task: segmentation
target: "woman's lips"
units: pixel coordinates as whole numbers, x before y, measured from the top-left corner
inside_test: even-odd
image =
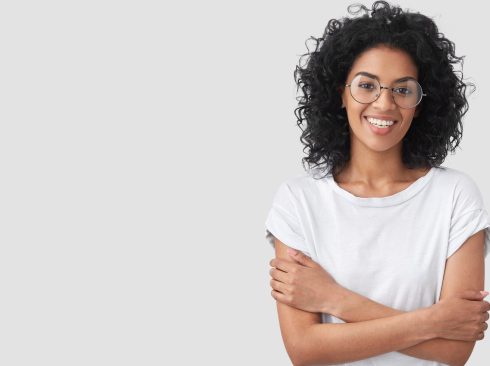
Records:
[[[392,131],[394,127],[397,123],[399,121],[395,120],[394,119],[394,123],[390,126],[384,128],[382,127],[378,127],[372,124],[368,121],[366,116],[363,117],[363,118],[366,124],[368,124],[368,126],[372,132],[378,135],[385,135]]]

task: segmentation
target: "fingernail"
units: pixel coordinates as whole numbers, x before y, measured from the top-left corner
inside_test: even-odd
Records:
[[[480,291],[480,292],[483,296],[484,297],[485,297],[490,293],[487,291]]]

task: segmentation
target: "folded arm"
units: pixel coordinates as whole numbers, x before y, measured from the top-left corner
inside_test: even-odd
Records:
[[[314,313],[308,313],[278,302],[278,311],[281,322],[281,332],[289,355],[295,366],[321,365],[332,365],[341,363],[352,362],[410,347],[434,337],[430,325],[428,314],[424,308],[408,313],[377,319],[362,322],[341,324],[321,323],[319,318],[315,319],[311,317]]]
[[[321,314],[308,312],[277,302],[277,307],[282,337],[290,358],[295,366],[321,365],[330,365],[347,362],[351,362],[407,348],[435,337],[431,324],[429,313],[426,309],[420,309],[413,312],[355,323],[335,324],[321,322]],[[287,247],[275,238],[276,258],[287,258]]]
[[[294,365],[335,364],[363,359],[390,352],[397,351],[417,358],[437,361],[453,366],[463,366],[474,348],[475,342],[457,341],[438,338],[438,334],[433,332],[431,320],[432,308],[424,308],[409,312],[400,311],[375,302],[351,291],[344,289],[342,301],[338,302],[339,306],[331,314],[345,321],[345,324],[322,324],[321,314],[304,311],[277,301],[277,306],[282,336],[288,353]],[[484,288],[484,233],[480,232],[469,238],[462,247],[447,260],[440,300],[454,296],[461,291],[469,289],[479,290]],[[288,259],[287,246],[275,238],[276,258]],[[469,267],[466,263],[473,263]]]
[[[484,232],[480,231],[471,237],[447,260],[440,300],[453,296],[461,290],[470,289],[480,290],[484,288],[484,256],[483,252],[484,238]],[[440,338],[434,338],[402,350],[397,351],[404,354],[421,359],[432,360],[451,365],[464,365],[472,353],[475,342],[451,340]],[[333,315],[348,323],[362,322],[402,314],[406,312],[386,306],[342,287],[340,293],[341,298],[337,312]],[[466,264],[473,263],[472,267]]]
[[[399,352],[416,358],[435,361],[450,365],[464,365],[462,360],[468,358],[473,348],[474,342],[459,341],[440,338],[434,338],[404,349],[396,350]],[[354,323],[361,322],[393,316],[406,313],[406,312],[394,309],[373,301],[363,296],[348,290],[344,290],[347,306],[342,313],[342,310],[335,316],[348,323]]]

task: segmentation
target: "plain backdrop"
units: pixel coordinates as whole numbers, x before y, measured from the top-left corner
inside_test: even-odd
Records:
[[[348,1],[106,1],[18,1],[1,3],[0,16],[0,365],[290,365],[280,334],[275,302],[269,291],[269,262],[274,253],[265,239],[264,223],[275,191],[282,180],[302,172],[300,133],[293,111],[297,103],[293,72],[309,36],[321,36],[329,19],[347,16]],[[466,56],[463,75],[477,86],[464,121],[464,139],[456,155],[449,155],[444,165],[463,170],[478,183],[488,207],[490,197],[488,108],[490,97],[486,35],[487,14],[478,2],[415,1],[398,1],[402,7],[416,10],[434,18],[442,32],[456,43],[456,54]],[[488,340],[479,341],[467,365],[485,365],[489,359]]]

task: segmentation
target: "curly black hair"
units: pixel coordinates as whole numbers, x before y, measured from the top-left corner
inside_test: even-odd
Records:
[[[384,1],[375,1],[370,9],[358,4],[348,6],[348,12],[353,15],[363,12],[359,17],[333,19],[329,21],[321,38],[310,37],[315,43],[315,49],[303,55],[294,72],[294,78],[303,95],[297,98],[299,106],[294,110],[298,126],[303,130],[300,140],[305,145],[303,152],[307,151],[307,156],[302,159],[303,163],[335,175],[343,169],[350,158],[350,135],[346,111],[343,107],[339,88],[345,84],[347,76],[355,60],[362,52],[380,45],[402,50],[408,53],[418,68],[419,82],[427,95],[419,106],[419,112],[403,139],[402,158],[403,164],[410,169],[441,165],[449,152],[454,152],[460,143],[463,129],[462,118],[469,108],[465,93],[468,86],[475,90],[474,83],[464,83],[462,71],[455,71],[453,65],[459,64],[462,70],[464,56],[458,58],[455,54],[455,45],[440,32],[432,19],[419,13],[403,10]],[[304,66],[302,62],[306,56],[308,60]],[[307,128],[302,128],[304,122]]]

